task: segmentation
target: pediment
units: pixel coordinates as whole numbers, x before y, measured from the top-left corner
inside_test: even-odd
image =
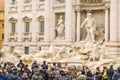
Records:
[[[26,16],[22,19],[25,21],[31,21],[33,19],[31,18],[27,16]]]
[[[40,21],[44,21],[44,16],[39,16],[38,19]]]
[[[16,22],[18,20],[16,18],[12,17],[8,20],[11,22]]]

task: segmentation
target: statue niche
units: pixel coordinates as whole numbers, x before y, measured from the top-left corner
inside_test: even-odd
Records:
[[[87,34],[84,40],[86,42],[95,42],[96,40],[95,39],[95,35],[99,34],[98,33],[96,29],[96,22],[94,18],[93,18],[91,13],[87,13],[87,18],[85,18],[85,19],[81,25],[81,29],[82,28],[84,27],[87,33]]]
[[[64,22],[65,24],[64,20],[63,15],[60,15],[57,21],[58,21],[55,27],[56,33],[56,38],[59,39],[64,39],[65,37],[65,26]]]

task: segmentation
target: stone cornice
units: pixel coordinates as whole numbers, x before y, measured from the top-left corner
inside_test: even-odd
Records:
[[[65,8],[65,4],[56,4],[58,5],[54,4],[53,7],[54,10],[64,10]]]
[[[107,8],[110,8],[110,2],[102,2],[104,3],[91,4],[84,4],[82,3],[78,4],[78,3],[73,5],[75,10],[76,11],[89,10],[99,10],[103,9],[103,10]]]

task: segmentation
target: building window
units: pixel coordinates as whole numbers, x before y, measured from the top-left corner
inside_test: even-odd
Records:
[[[32,19],[26,16],[23,18],[23,19],[25,26],[24,24],[24,29],[25,33],[29,33],[30,31],[30,23]]]
[[[29,54],[29,47],[25,47],[25,54]]]
[[[25,3],[30,3],[30,0],[25,0]]]
[[[41,47],[39,47],[39,51],[41,51]]]
[[[12,22],[11,25],[11,33],[15,33],[16,32],[15,27],[16,26],[15,22]]]
[[[44,21],[40,21],[39,27],[41,28],[39,29],[42,34],[44,31]]]
[[[16,0],[12,0],[12,2],[16,2]]]
[[[44,2],[46,0],[39,0],[39,2]]]
[[[10,27],[11,31],[9,32],[14,33],[16,32],[16,25],[17,19],[16,19],[12,17],[8,20],[10,20]],[[3,25],[4,25],[4,24],[3,23]]]
[[[11,5],[15,5],[16,0],[12,0]]]
[[[39,21],[39,31],[40,33],[44,33],[44,18],[45,17],[42,16],[38,17]]]
[[[29,33],[29,30],[30,22],[25,22],[25,33]]]
[[[66,1],[64,0],[56,0],[57,3],[64,3]]]
[[[4,40],[4,34],[2,34],[2,40]]]
[[[4,24],[2,24],[2,28],[4,28]]]

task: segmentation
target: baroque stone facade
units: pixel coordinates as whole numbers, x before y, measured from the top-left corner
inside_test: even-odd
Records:
[[[5,0],[5,10],[5,36],[4,47],[13,48],[15,48],[21,50],[27,54],[27,53],[31,53],[35,51],[38,51],[42,49],[47,49],[53,41],[56,46],[69,46],[76,42],[82,41],[86,35],[86,33],[85,29],[80,28],[81,24],[84,20],[86,17],[87,13],[91,12],[93,16],[96,21],[96,28],[99,33],[99,35],[95,37],[97,41],[103,41],[106,43],[108,43],[109,42],[111,38],[110,18],[110,0],[9,0]],[[59,20],[60,16],[62,16],[63,21]],[[58,28],[56,30],[56,26],[60,28]]]

